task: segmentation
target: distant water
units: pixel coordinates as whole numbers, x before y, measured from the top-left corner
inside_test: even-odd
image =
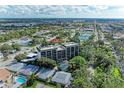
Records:
[[[0,24],[1,22],[4,23],[28,23],[32,22],[41,23],[48,23],[57,22],[55,23],[59,22],[57,23],[62,22],[71,22],[75,21],[86,22],[95,22],[93,21],[100,22],[111,22],[109,21],[114,22],[124,22],[124,19],[119,18],[121,19],[117,18],[0,18]]]
[[[96,21],[98,24],[99,22],[102,23],[106,22],[104,23],[111,22],[123,22],[124,24],[124,19],[120,19],[112,18],[114,19],[110,18],[112,19],[108,18],[0,18],[0,30],[4,30],[5,31],[9,30],[22,28],[27,27],[28,27],[41,24],[41,25],[44,24],[53,24],[51,25],[57,24],[61,24],[71,22],[71,23],[74,22],[92,22]]]

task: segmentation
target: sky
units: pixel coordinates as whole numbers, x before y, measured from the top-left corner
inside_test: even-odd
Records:
[[[100,5],[94,6],[96,5],[81,5],[83,6],[77,5],[62,5],[64,6],[60,5],[3,5],[5,6],[0,5],[0,18],[124,18],[124,6],[114,6]]]

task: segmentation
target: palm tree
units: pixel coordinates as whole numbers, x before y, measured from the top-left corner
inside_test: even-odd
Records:
[[[27,83],[28,87],[29,86],[33,85],[33,83],[35,79],[35,74],[33,72],[29,77],[29,79]]]

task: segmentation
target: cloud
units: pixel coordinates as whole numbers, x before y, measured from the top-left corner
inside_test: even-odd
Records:
[[[98,10],[105,10],[109,8],[109,6],[98,5],[96,6],[92,6]]]
[[[106,17],[110,16],[110,13],[114,15],[115,13],[117,18],[118,16],[119,18],[119,15],[123,16],[123,14],[122,14],[124,11],[124,7],[116,6],[111,6],[99,5],[95,6],[81,5],[83,6],[79,5],[62,5],[64,6],[57,5],[59,6],[55,5],[19,5],[21,6],[17,5],[10,5],[6,6],[0,6],[0,17],[100,17],[101,15]]]
[[[118,10],[120,12],[124,12],[124,7],[119,7]]]
[[[0,13],[7,13],[9,6],[0,6]]]

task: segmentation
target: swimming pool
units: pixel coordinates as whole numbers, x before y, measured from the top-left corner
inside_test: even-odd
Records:
[[[82,41],[84,41],[88,40],[91,35],[92,34],[83,34],[79,36],[79,39]]]
[[[20,83],[18,84],[23,84],[27,82],[27,78],[24,76],[18,76],[16,77],[15,78],[15,82]]]

